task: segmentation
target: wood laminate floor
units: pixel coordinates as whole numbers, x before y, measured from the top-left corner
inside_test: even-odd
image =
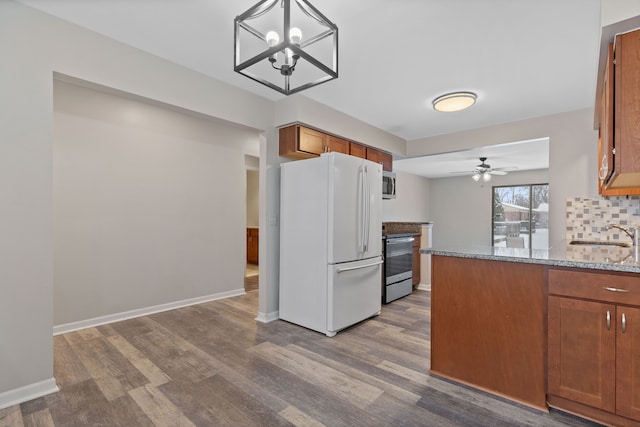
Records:
[[[61,391],[26,403],[0,410],[0,426],[374,426],[590,426],[595,425],[560,412],[542,413],[428,375],[429,345],[429,292],[418,290],[409,296],[383,307],[381,315],[359,324],[331,338],[282,321],[264,324],[254,321],[257,310],[257,292],[56,336],[54,340],[54,373]]]

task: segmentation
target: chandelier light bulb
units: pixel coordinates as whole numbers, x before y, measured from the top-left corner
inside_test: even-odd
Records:
[[[472,179],[477,182],[480,178],[480,174],[476,173],[472,175]]]
[[[299,44],[302,38],[302,33],[300,29],[296,27],[292,27],[289,31],[289,37],[291,42],[295,44]]]
[[[274,31],[268,31],[266,35],[266,40],[269,46],[272,47],[279,43],[280,39],[278,33]]]
[[[488,172],[484,172],[482,176],[484,182],[487,182],[491,180],[491,176]]]

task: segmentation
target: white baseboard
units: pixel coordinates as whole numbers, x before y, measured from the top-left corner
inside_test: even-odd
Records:
[[[53,334],[57,335],[106,324],[166,311],[188,306],[241,295],[245,294],[244,288],[234,290],[200,297],[198,297],[159,305],[103,316],[93,318],[80,321],[53,326]]]
[[[279,311],[274,311],[276,312],[265,313],[259,312],[255,320],[264,323],[268,323],[279,319]]]
[[[2,409],[41,397],[59,391],[54,378],[50,378],[50,379],[31,384],[15,389],[0,393],[0,409]]]
[[[420,283],[417,288],[418,289],[420,290],[431,291],[431,284],[424,284]]]

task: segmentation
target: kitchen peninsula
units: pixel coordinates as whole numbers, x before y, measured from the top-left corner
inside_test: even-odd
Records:
[[[623,247],[612,245],[571,245],[563,243],[548,250],[484,247],[422,249],[421,253],[432,254],[431,336],[431,373],[438,375],[544,410],[549,406],[612,425],[637,425],[640,420],[640,344],[640,329],[633,326],[640,318],[640,266],[637,247]]]

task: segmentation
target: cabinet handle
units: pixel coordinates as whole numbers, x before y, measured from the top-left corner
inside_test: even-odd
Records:
[[[622,313],[622,333],[626,333],[626,318],[625,313]]]
[[[611,292],[626,293],[630,292],[629,290],[625,289],[610,287],[603,287],[603,289]]]
[[[609,310],[607,310],[606,317],[607,330],[610,330],[611,326],[611,314]]]

